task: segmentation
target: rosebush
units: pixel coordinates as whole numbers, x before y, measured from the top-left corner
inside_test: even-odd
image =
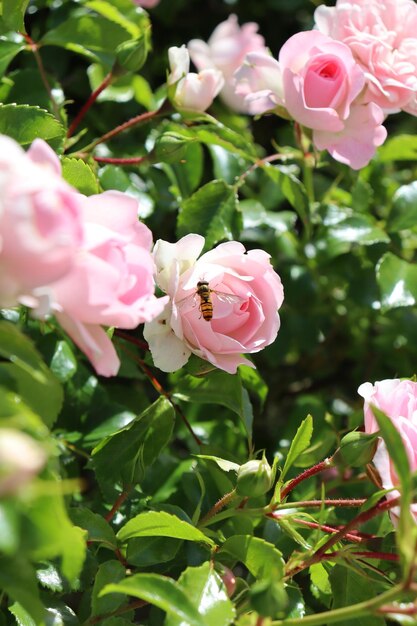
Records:
[[[416,384],[417,304],[417,140],[415,134],[417,6],[413,0],[338,0],[327,5],[298,0],[280,2],[167,0],[2,0],[0,16],[0,626],[95,626],[288,626],[416,624],[417,611]]]

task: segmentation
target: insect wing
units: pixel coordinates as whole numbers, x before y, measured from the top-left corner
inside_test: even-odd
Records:
[[[175,304],[179,310],[181,310],[186,306],[192,302],[195,307],[197,303],[197,293],[193,292],[175,303]]]
[[[243,298],[234,294],[224,293],[226,292],[220,292],[215,290],[211,290],[212,293],[216,295],[216,296],[221,302],[234,304],[243,302],[244,300]]]

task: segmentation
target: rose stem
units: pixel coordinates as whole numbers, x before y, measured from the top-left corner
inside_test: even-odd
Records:
[[[95,102],[100,94],[108,87],[113,79],[112,71],[110,71],[105,77],[102,82],[91,94],[78,113],[72,122],[67,132],[67,138],[71,137],[85,116],[88,111]]]
[[[289,482],[281,491],[280,497],[282,501],[298,484],[310,477],[319,473],[331,466],[332,458],[327,458],[322,461],[316,465],[308,469],[303,472],[298,476]]]

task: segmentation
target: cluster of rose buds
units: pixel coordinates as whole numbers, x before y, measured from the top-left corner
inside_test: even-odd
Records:
[[[269,53],[262,36],[257,33],[257,24],[247,23],[240,28],[234,15],[217,27],[207,43],[194,39],[188,43],[189,55],[201,74],[188,74],[188,67],[174,59],[180,55],[171,55],[171,83],[180,78],[173,101],[180,110],[205,111],[219,91],[224,102],[233,109],[255,115],[276,114],[293,120],[307,131],[316,150],[326,150],[337,160],[359,170],[368,163],[388,135],[383,123],[386,116],[402,110],[417,116],[417,5],[413,0],[338,0],[335,7],[319,6],[315,13],[315,30],[297,33],[282,46],[277,60]],[[204,84],[196,89],[196,79],[191,75]],[[213,76],[209,82],[207,71]]]

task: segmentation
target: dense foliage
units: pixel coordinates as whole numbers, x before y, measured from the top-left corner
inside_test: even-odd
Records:
[[[417,624],[417,538],[414,471],[417,467],[416,382],[395,379],[414,377],[417,352],[417,204],[415,119],[410,104],[386,119],[387,140],[376,110],[372,153],[359,165],[317,150],[324,140],[313,126],[288,119],[279,90],[271,96],[277,109],[259,118],[240,113],[215,96],[224,86],[213,68],[205,85],[212,90],[207,107],[189,106],[187,86],[175,72],[184,59],[180,47],[196,37],[207,41],[215,27],[235,12],[241,23],[255,21],[275,57],[290,35],[313,27],[315,3],[304,0],[207,0],[163,0],[148,12],[129,0],[2,0],[0,26],[0,135],[0,159],[0,356],[0,625],[206,626],[351,625]],[[60,194],[67,209],[77,189],[76,206],[101,244],[82,251],[109,263],[96,280],[118,265],[109,231],[113,228],[126,250],[132,242],[142,247],[141,272],[150,278],[148,226],[155,242],[156,298],[151,280],[135,298],[143,307],[133,314],[131,292],[126,287],[115,307],[93,320],[94,306],[84,318],[82,273],[65,288],[53,284],[63,273],[52,254],[43,270],[52,289],[39,295],[29,230],[19,239],[4,218],[12,193],[4,181],[12,170],[15,187]],[[250,275],[259,307],[259,321],[235,351],[205,335],[213,322],[202,319],[195,281],[211,282],[210,265],[222,259],[227,295],[211,293],[214,309],[226,297],[228,307],[243,301],[236,292]],[[22,266],[32,291],[14,295],[7,271],[17,272],[14,250],[27,252]],[[177,298],[179,317],[194,316],[201,335],[184,321],[185,341],[171,312],[155,322],[167,300]],[[93,327],[96,341],[107,351],[98,363],[83,332]],[[138,202],[141,225],[125,224],[133,197]],[[216,335],[227,335],[234,318],[226,313]],[[114,212],[112,220],[101,224],[100,207]],[[69,254],[81,243],[74,225]],[[380,387],[360,384],[395,378]],[[122,266],[114,290],[126,280]],[[165,273],[167,257],[178,270]],[[409,50],[417,63],[417,39]],[[164,242],[189,242],[173,249]],[[194,284],[186,283],[195,265]],[[42,312],[51,299],[50,316]]]

